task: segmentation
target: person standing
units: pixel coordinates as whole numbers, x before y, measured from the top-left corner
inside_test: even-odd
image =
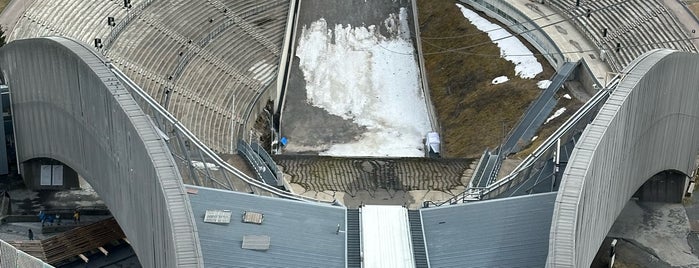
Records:
[[[78,210],[75,210],[73,216],[74,223],[77,224],[80,222],[80,214]]]
[[[34,240],[33,237],[34,239],[34,235],[32,230],[30,229],[28,229],[28,232],[27,232],[29,240]]]

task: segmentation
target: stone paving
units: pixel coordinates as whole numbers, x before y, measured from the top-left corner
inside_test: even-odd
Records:
[[[291,175],[291,182],[299,184],[307,190],[322,191],[327,190],[342,191],[351,194],[360,190],[377,190],[381,189],[398,190],[447,190],[462,185],[461,178],[464,172],[473,160],[469,159],[439,159],[417,158],[341,158],[314,156],[277,155],[274,160],[284,169],[284,173]]]
[[[275,155],[275,160],[285,173],[294,193],[329,201],[338,200],[351,207],[361,203],[370,204],[403,204],[418,206],[424,201],[443,201],[463,191],[469,182],[476,160],[472,159],[441,159],[419,158],[339,158],[320,156],[296,155]]]

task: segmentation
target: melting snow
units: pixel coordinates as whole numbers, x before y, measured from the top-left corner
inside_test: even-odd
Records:
[[[216,164],[203,162],[197,161],[192,161],[192,166],[197,169],[201,170],[208,169],[213,171],[217,171],[219,168]]]
[[[567,110],[565,109],[567,108],[563,107],[554,112],[554,114],[548,118],[547,119],[544,124],[546,124],[550,121],[556,118],[562,114]]]
[[[498,25],[492,23],[460,4],[456,4],[466,18],[480,30],[486,32],[490,38],[501,49],[501,57],[515,64],[515,74],[523,78],[533,78],[544,70],[542,66],[533,55],[531,51],[515,37]]]
[[[504,83],[505,82],[509,80],[507,76],[500,76],[495,78],[494,78],[491,83],[495,85],[496,84]]]
[[[401,7],[399,15],[393,14],[383,22],[391,37],[387,38],[379,34],[375,25],[355,27],[348,25],[340,25],[328,26],[326,21],[322,18],[303,28],[296,52],[306,82],[307,102],[328,112],[366,127],[368,131],[361,136],[358,141],[347,144],[335,144],[320,155],[345,156],[371,156],[416,157],[424,156],[422,141],[423,137],[431,128],[423,92],[420,86],[417,62],[411,41],[406,9]]]
[[[542,80],[538,82],[537,83],[538,88],[543,89],[547,89],[551,83],[551,81],[549,80]]]

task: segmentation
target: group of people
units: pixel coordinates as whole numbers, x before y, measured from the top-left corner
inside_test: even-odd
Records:
[[[43,211],[40,211],[38,215],[39,218],[43,227],[44,227],[46,223],[47,223],[52,226],[54,221],[56,221],[57,225],[61,225],[61,221],[60,214],[47,214]],[[74,224],[79,224],[80,222],[80,214],[79,210],[75,209],[73,215],[73,220]],[[28,235],[29,240],[33,240],[34,239],[34,235],[32,229],[28,229],[27,235]]]
[[[61,223],[60,214],[54,214],[56,215],[51,214],[47,214],[43,211],[40,211],[38,215],[39,218],[42,224],[42,228],[47,223],[48,223],[53,226],[53,222],[56,221],[58,226]],[[74,224],[78,224],[80,221],[80,212],[76,209],[73,214],[73,220]]]

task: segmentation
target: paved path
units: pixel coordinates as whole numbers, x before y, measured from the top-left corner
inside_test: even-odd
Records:
[[[682,204],[654,203],[631,200],[620,214],[609,232],[608,236],[626,240],[636,249],[629,249],[626,255],[619,255],[618,258],[628,264],[633,264],[641,267],[661,267],[659,263],[666,263],[674,267],[699,267],[699,258],[692,253],[692,248],[687,240],[690,229],[688,221],[688,217]],[[652,255],[657,263],[646,266],[647,263],[636,263],[641,257],[648,254]]]
[[[0,23],[5,31],[6,38],[9,37],[17,22],[21,17],[25,11],[35,0],[11,0],[6,7],[0,14]]]
[[[695,37],[699,37],[699,22],[694,15],[688,10],[684,4],[677,0],[662,0],[663,5],[671,11],[675,16],[678,20],[678,22],[681,26],[686,32],[690,38]],[[691,41],[695,47],[699,49],[699,39],[695,39]],[[696,31],[696,33],[691,33],[692,29]]]
[[[552,26],[544,27],[543,29],[557,45],[569,61],[576,61],[583,58],[589,66],[594,75],[600,82],[604,83],[607,73],[611,71],[608,64],[599,59],[599,54],[596,47],[582,34],[577,29],[574,25],[563,16],[559,14],[547,5],[527,0],[514,0],[508,2],[513,6],[519,10],[535,22],[538,26],[543,26],[554,23],[556,24]],[[537,19],[546,15],[551,15],[542,19]]]

